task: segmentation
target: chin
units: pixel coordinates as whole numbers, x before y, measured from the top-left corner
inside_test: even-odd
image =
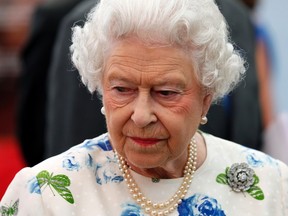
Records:
[[[141,156],[143,157],[138,156],[130,157],[132,158],[127,158],[127,161],[133,166],[140,169],[151,169],[161,167],[161,165],[163,165],[165,160],[164,159],[163,157],[151,156],[151,159],[150,157],[146,155],[147,156]]]

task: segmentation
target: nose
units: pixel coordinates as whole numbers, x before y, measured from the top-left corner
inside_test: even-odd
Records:
[[[148,125],[157,121],[157,118],[154,112],[154,109],[152,99],[149,93],[140,93],[135,101],[134,108],[131,118],[137,127],[142,128]]]

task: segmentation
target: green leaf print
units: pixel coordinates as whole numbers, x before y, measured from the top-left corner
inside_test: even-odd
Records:
[[[218,175],[216,179],[216,183],[217,182],[221,184],[227,184],[227,179],[226,174],[222,173]]]
[[[47,184],[51,190],[54,195],[55,195],[51,187],[52,186],[58,194],[62,197],[68,202],[72,204],[74,203],[74,199],[72,194],[70,190],[66,187],[70,186],[70,179],[65,175],[61,174],[53,176],[53,173],[50,174],[48,171],[44,170],[39,173],[38,173],[36,177],[40,188]]]
[[[1,216],[12,216],[17,215],[18,211],[19,199],[15,201],[13,205],[6,207],[8,206],[1,206],[0,210]]]
[[[230,168],[228,167],[227,167],[226,166],[225,173],[227,176]]]
[[[231,166],[232,167],[228,167],[225,169],[225,173],[221,173],[217,175],[216,179],[216,183],[229,185],[231,187],[232,191],[238,192],[247,193],[257,200],[264,200],[264,193],[260,187],[256,185],[258,185],[260,181],[259,177],[255,174],[255,171],[250,168],[249,168],[248,164],[244,163],[238,164],[240,163],[236,163]]]
[[[258,200],[264,200],[264,194],[260,187],[256,186],[252,186],[247,192],[248,193],[254,198]]]
[[[254,177],[254,185],[258,184],[260,181],[258,176],[254,174],[253,179]]]

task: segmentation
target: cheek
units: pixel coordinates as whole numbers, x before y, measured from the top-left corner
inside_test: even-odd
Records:
[[[176,113],[174,114],[181,115],[179,116],[186,119],[189,118],[189,119],[193,118],[193,117],[201,114],[201,105],[199,104],[199,100],[198,98],[194,98],[189,95],[186,95],[176,104],[172,107],[170,107],[171,112]]]
[[[162,112],[159,112],[159,118],[165,126],[170,132],[172,134],[174,134],[174,137],[191,137],[196,131],[197,130],[201,115],[201,111],[202,109],[200,104],[199,103],[198,99],[194,99],[190,97],[185,97],[176,105],[178,106],[174,106],[168,109],[163,109]]]
[[[185,116],[189,116],[191,112],[192,108],[192,101],[189,99],[184,99],[182,100],[180,101],[182,102],[177,103],[177,105],[172,108],[172,111],[176,113],[177,114]]]
[[[105,109],[105,116],[109,133],[113,134],[117,133],[121,133],[121,128],[123,128],[123,125],[130,119],[130,115],[129,106],[125,105],[121,106],[117,103],[108,95],[103,95],[103,102]]]
[[[113,147],[118,153],[122,154],[124,146],[125,141],[125,137],[123,135],[122,130],[129,117],[127,114],[127,111],[125,111],[125,108],[120,108],[109,97],[104,97],[103,95],[103,103],[105,107],[105,115],[108,132],[110,136],[111,143]]]
[[[112,97],[110,97],[109,93],[107,94],[103,94],[103,103],[105,107],[105,110],[108,115],[109,112],[110,114],[112,110],[113,113],[113,110],[117,108],[119,106]]]
[[[103,93],[103,103],[105,107],[106,114],[107,114],[106,116],[116,111],[117,111],[121,110],[119,109],[125,107],[129,102],[122,99],[118,97],[115,97],[113,91],[109,90],[105,90]]]

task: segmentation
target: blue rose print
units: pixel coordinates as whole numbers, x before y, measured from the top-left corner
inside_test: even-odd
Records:
[[[101,185],[103,184],[107,184],[108,182],[119,183],[123,181],[124,179],[122,175],[117,171],[119,171],[117,163],[117,160],[114,158],[107,157],[107,158],[106,162],[102,164],[98,163],[95,164],[95,168],[96,182]]]
[[[247,155],[246,158],[247,161],[250,166],[255,167],[263,167],[264,163],[259,157],[258,159],[254,153],[251,153]]]
[[[105,137],[95,140],[91,139],[93,140],[85,140],[82,145],[78,146],[81,148],[85,148],[89,150],[93,150],[96,146],[97,147],[103,150],[104,151],[111,151],[112,149],[112,147],[107,137],[105,135]]]
[[[88,153],[88,158],[86,159],[86,163],[85,161],[87,167],[93,167],[94,163],[92,156],[89,154]]]
[[[121,214],[121,216],[143,216],[145,215],[141,213],[141,211],[140,207],[134,204],[125,204],[127,205],[123,205],[123,210]]]
[[[86,140],[78,147],[82,148],[86,148],[88,150],[93,150],[94,147],[97,146],[97,142],[95,142],[92,140]]]
[[[79,163],[75,160],[75,156],[66,156],[62,163],[63,168],[67,169],[66,170],[73,171],[77,171],[81,168],[80,167]]]
[[[112,149],[112,147],[109,141],[109,140],[102,139],[104,140],[99,140],[98,145],[102,150],[107,151],[111,151]]]
[[[186,199],[184,199],[180,205],[179,204],[178,209],[179,215],[184,216],[225,216],[225,214],[221,207],[218,203],[216,199],[208,197],[208,196],[200,194],[196,194]]]
[[[117,161],[115,157],[111,157],[107,156],[106,159],[106,161],[102,163],[97,163],[95,162],[90,154],[88,154],[88,156],[86,160],[86,164],[88,168],[93,169],[95,174],[96,180],[96,182],[100,185],[106,184],[109,183],[119,183],[123,181],[124,179],[120,172],[119,171]]]
[[[33,179],[32,177],[32,179],[28,181],[28,188],[30,193],[31,193],[41,194],[41,191],[37,180],[35,176]]]
[[[278,164],[276,161],[269,156],[263,153],[255,153],[255,150],[248,149],[242,152],[245,154],[246,154],[246,159],[248,164],[253,167],[255,168],[258,167],[262,167],[266,165],[275,166],[279,165]]]

